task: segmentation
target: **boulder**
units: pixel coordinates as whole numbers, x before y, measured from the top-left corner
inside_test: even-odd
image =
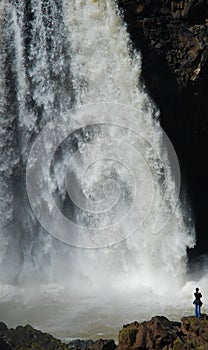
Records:
[[[12,348],[5,342],[0,338],[0,350],[13,350],[13,348]]]
[[[94,341],[90,340],[86,340],[76,339],[67,344],[70,349],[81,350],[114,350],[116,347],[114,340],[105,340],[101,339]]]
[[[118,350],[183,350],[187,349],[194,350],[208,350],[208,317],[205,313],[200,320],[191,316],[182,318],[181,322],[174,322],[169,320],[163,316],[159,316],[153,317],[150,321],[146,321],[141,323],[135,322],[124,326],[119,333],[119,343]]]
[[[119,333],[119,350],[147,349],[163,349],[167,345],[172,344],[177,337],[177,333],[179,332],[181,323],[177,322],[169,321],[166,317],[160,316],[156,316],[149,321],[140,323],[136,322],[128,325],[124,325],[122,329]]]
[[[31,349],[44,350],[64,350],[68,349],[66,344],[61,343],[61,341],[48,334],[35,329],[29,325],[23,326],[17,326],[16,329],[9,329],[2,323],[0,323],[0,339],[2,343],[2,347],[0,347],[0,350],[27,350]]]
[[[100,339],[95,341],[91,340],[82,340],[78,339],[74,340],[68,344],[64,344],[59,340],[48,334],[35,329],[29,325],[16,327],[16,329],[8,329],[5,324],[0,323],[0,350],[65,350],[69,349],[80,350],[115,350],[116,348],[119,350],[208,350],[208,315],[203,314],[200,320],[192,316],[182,318],[181,322],[170,321],[169,319],[163,316],[155,316],[149,321],[145,321],[140,323],[136,321],[130,324],[123,325],[118,337],[118,348],[115,344],[114,340],[110,340]]]
[[[203,314],[201,319],[200,319],[193,317],[186,317],[182,318],[182,324],[181,329],[182,331],[185,335],[186,339],[186,343],[196,346],[194,347],[201,350],[206,349],[208,349],[208,315],[204,314]]]

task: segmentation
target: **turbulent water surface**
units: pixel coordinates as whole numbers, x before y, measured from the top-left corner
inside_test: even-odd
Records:
[[[140,81],[140,55],[132,50],[125,26],[114,1],[65,0],[61,1],[49,0],[12,0],[0,2],[1,53],[0,60],[0,97],[1,103],[0,136],[1,159],[0,168],[0,244],[0,304],[1,318],[11,326],[28,323],[61,337],[81,337],[115,336],[122,322],[147,319],[155,314],[164,314],[175,319],[190,313],[194,282],[188,282],[186,248],[194,246],[194,238],[191,222],[186,210],[176,201],[179,184],[174,176],[179,180],[176,161],[172,173],[170,156],[176,157],[158,122],[158,113],[145,92]],[[37,138],[46,128],[38,147],[27,164],[30,150]],[[49,168],[46,159],[52,149],[54,154]],[[34,170],[35,181],[30,182],[30,173]],[[52,200],[56,201],[56,214],[64,216],[56,217]],[[39,153],[43,157],[38,164]],[[26,178],[29,185],[26,191]]]

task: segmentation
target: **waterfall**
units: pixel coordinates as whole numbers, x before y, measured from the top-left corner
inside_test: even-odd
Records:
[[[140,79],[141,67],[141,56],[132,49],[125,25],[114,1],[76,0],[69,1],[43,0],[1,1],[1,52],[0,61],[1,137],[0,194],[1,226],[0,271],[2,285],[14,285],[27,295],[32,288],[50,285],[57,298],[57,285],[62,291],[66,289],[70,297],[78,295],[99,295],[108,299],[122,292],[132,292],[135,300],[141,291],[164,297],[170,291],[174,294],[185,283],[186,269],[186,248],[194,246],[194,237],[191,231],[191,224],[177,198],[179,187],[177,158],[169,140],[159,125],[158,112],[145,91]],[[173,156],[176,170],[176,179],[172,173],[170,156]],[[53,216],[52,200],[56,203],[56,213],[62,213],[60,217]],[[53,156],[49,165],[47,157],[51,151]],[[35,183],[30,182],[32,175],[36,176]],[[66,222],[60,220],[63,216],[68,218]],[[51,197],[45,189],[48,185]]]

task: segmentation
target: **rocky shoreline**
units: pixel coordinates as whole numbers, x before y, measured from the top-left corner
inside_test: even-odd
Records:
[[[64,350],[68,349],[79,350],[152,350],[208,350],[208,315],[203,314],[201,319],[197,319],[192,316],[182,318],[181,322],[171,321],[163,316],[155,316],[150,320],[139,323],[136,321],[130,324],[123,325],[118,335],[118,346],[113,339],[107,340],[100,339],[96,341],[76,339],[67,344],[62,342],[51,335],[35,329],[29,325],[9,329],[5,323],[0,322],[0,350]]]

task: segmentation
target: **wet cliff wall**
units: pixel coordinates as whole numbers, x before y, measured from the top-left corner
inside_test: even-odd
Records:
[[[145,86],[153,100],[161,111],[161,124],[175,147],[180,163],[183,187],[187,195],[195,222],[197,235],[197,248],[189,253],[190,258],[207,253],[206,239],[207,227],[208,173],[208,159],[207,155],[208,147],[208,0],[186,0],[182,1],[158,0],[118,0],[122,12],[135,48],[141,50],[143,59],[142,68],[142,75]]]

